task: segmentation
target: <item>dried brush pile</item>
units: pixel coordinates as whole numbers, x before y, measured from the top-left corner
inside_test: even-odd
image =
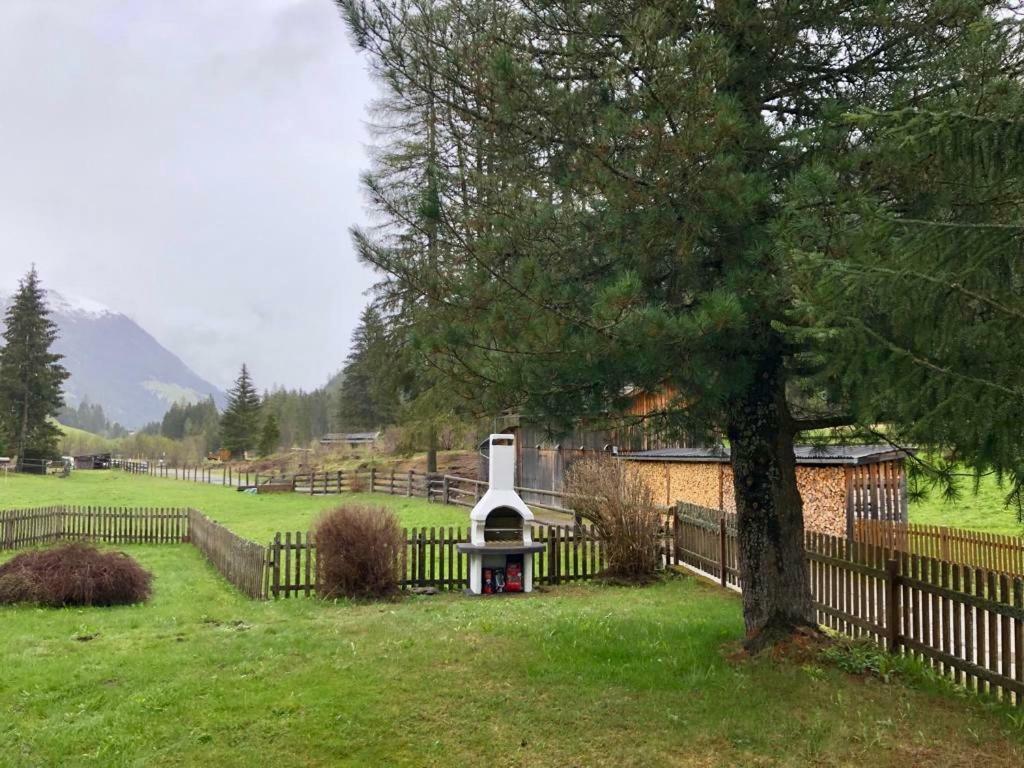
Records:
[[[152,576],[128,555],[118,552],[104,552],[85,544],[75,543],[46,549],[22,553],[0,566],[0,604],[31,603],[48,606],[107,606],[140,603],[150,597]]]

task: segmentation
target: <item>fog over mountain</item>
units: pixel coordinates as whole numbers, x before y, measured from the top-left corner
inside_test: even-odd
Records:
[[[65,385],[67,405],[73,408],[84,398],[101,405],[109,419],[131,429],[161,418],[172,403],[184,400],[191,402],[212,395],[220,407],[225,397],[221,390],[195,373],[182,360],[126,315],[90,299],[67,296],[51,290],[47,292],[47,302],[60,332],[53,349],[65,356],[64,364],[72,375]],[[0,294],[0,311],[6,311],[11,296]]]

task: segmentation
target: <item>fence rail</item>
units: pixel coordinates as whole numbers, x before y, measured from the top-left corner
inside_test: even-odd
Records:
[[[807,531],[804,543],[817,622],[849,636],[869,638],[891,652],[917,657],[948,678],[975,691],[990,693],[1019,706],[1024,705],[1024,580],[1009,573],[936,559],[879,545]],[[722,520],[717,525],[704,517],[678,513],[673,517],[671,561],[741,591],[736,530]]]
[[[461,590],[469,587],[468,557],[457,549],[457,543],[469,541],[469,530],[461,527],[435,527],[404,529],[405,543],[400,566],[400,586],[405,589],[416,588],[433,588],[441,590]],[[559,526],[537,525],[532,528],[533,541],[545,545],[544,550],[533,554],[533,580],[535,585],[558,584],[591,579],[605,567],[604,549],[593,526]],[[315,539],[311,532],[296,531],[278,533],[267,547],[267,596],[274,597],[310,596],[318,594]]]

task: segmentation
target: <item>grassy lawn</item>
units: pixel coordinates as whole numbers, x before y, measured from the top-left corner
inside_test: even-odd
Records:
[[[234,591],[188,546],[126,548],[156,574],[154,598],[145,606],[101,609],[1,608],[0,683],[0,766],[234,766],[445,765],[602,766],[1019,765],[1024,756],[1024,733],[1003,709],[971,699],[959,699],[926,681],[907,684],[851,677],[820,661],[730,661],[728,642],[742,633],[738,598],[694,579],[674,578],[645,589],[597,586],[561,587],[528,598],[476,600],[454,595],[409,598],[390,605],[325,604],[311,599],[253,603]]]
[[[909,517],[911,522],[924,524],[966,528],[981,531],[1018,536],[1024,536],[1024,525],[1018,522],[1016,510],[1003,506],[1007,491],[999,487],[993,477],[983,477],[976,495],[973,489],[973,483],[967,478],[963,484],[961,499],[951,503],[943,500],[938,490],[933,490],[927,499],[909,504]]]
[[[243,536],[264,543],[280,530],[305,531],[320,512],[340,504],[342,500],[385,506],[395,511],[404,526],[467,526],[468,511],[455,507],[428,503],[421,499],[375,494],[348,494],[344,496],[308,496],[297,494],[248,494],[220,486],[127,474],[115,471],[79,471],[66,478],[10,474],[5,480],[0,475],[0,509],[57,504],[156,507],[195,507]]]

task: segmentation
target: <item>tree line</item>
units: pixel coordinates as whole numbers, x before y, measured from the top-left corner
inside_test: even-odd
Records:
[[[398,422],[408,393],[400,364],[403,355],[379,309],[372,304],[363,311],[342,370],[321,388],[308,392],[277,387],[259,395],[245,364],[231,389],[223,415],[211,397],[192,403],[173,403],[160,421],[147,424],[135,434],[107,418],[101,405],[85,398],[75,407],[66,407],[62,385],[69,375],[60,356],[49,350],[58,333],[45,304],[45,294],[34,267],[23,279],[5,317],[4,345],[0,350],[0,454],[31,461],[54,460],[64,452],[125,451],[149,456],[172,455],[194,461],[223,449],[235,458],[250,452],[268,455],[288,446],[305,446],[329,432],[379,430]],[[91,435],[63,436],[59,424],[83,430]]]

